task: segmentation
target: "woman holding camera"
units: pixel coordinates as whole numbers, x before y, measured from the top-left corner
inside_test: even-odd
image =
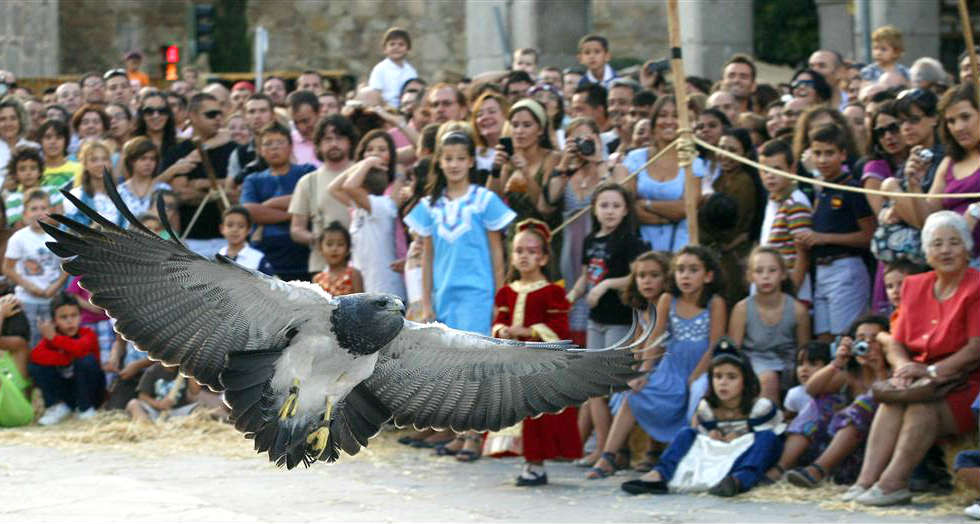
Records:
[[[560,209],[562,220],[567,220],[581,210],[590,206],[593,190],[603,182],[608,180],[622,182],[627,174],[625,168],[620,165],[611,166],[609,162],[603,161],[600,147],[600,130],[594,119],[582,117],[571,120],[566,130],[567,139],[559,162],[548,178],[546,187],[538,200],[538,210],[544,215],[551,215]],[[576,282],[581,271],[582,250],[585,238],[591,230],[590,214],[585,212],[564,229],[559,261],[560,275],[567,282]],[[573,305],[569,317],[573,338],[580,336],[583,343],[588,317],[588,306],[583,299]]]
[[[877,506],[907,503],[913,497],[907,486],[913,470],[938,438],[973,431],[978,424],[970,406],[980,390],[980,322],[980,272],[967,266],[973,242],[965,218],[951,211],[939,211],[928,217],[922,230],[922,242],[931,272],[905,277],[902,288],[902,306],[892,332],[892,341],[886,349],[886,357],[894,372],[890,382],[896,388],[908,388],[921,379],[929,378],[937,384],[953,383],[957,386],[936,401],[884,403],[879,407],[872,423],[863,465],[857,481],[844,493],[844,500]]]
[[[927,180],[935,157],[934,149],[928,149],[920,145],[913,148],[904,167],[905,177],[910,193],[928,192],[932,194],[951,193],[980,193],[980,110],[977,106],[976,87],[973,83],[965,83],[946,92],[939,104],[940,126],[940,136],[945,147],[946,157],[939,163],[932,181]],[[951,210],[962,215],[966,213],[969,205],[978,199],[952,198],[941,199],[897,198],[894,207],[881,213],[880,220],[885,223],[903,221],[916,228],[921,228],[930,214],[941,209]],[[974,247],[972,258],[977,259],[980,240],[980,228],[974,227],[973,232]],[[903,191],[902,187],[893,178],[885,181],[882,188],[891,191]],[[910,112],[920,111],[917,106],[910,102]]]
[[[688,244],[687,220],[684,204],[685,170],[679,166],[677,149],[673,148],[656,162],[644,167],[649,159],[676,139],[678,135],[678,114],[673,95],[658,98],[652,109],[650,147],[631,151],[622,162],[629,174],[641,170],[633,185],[636,196],[636,212],[642,238],[650,245],[652,250],[670,252],[677,251]],[[689,169],[693,169],[694,177],[703,178],[707,170],[703,159],[695,158]],[[696,201],[701,199],[700,181],[694,189]]]

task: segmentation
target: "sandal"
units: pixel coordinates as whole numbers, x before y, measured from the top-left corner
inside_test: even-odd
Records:
[[[787,472],[785,475],[786,480],[791,484],[795,486],[810,489],[817,487],[827,476],[826,470],[818,464],[814,463],[809,466],[796,468]],[[812,467],[820,474],[820,478],[815,478],[807,468]]]
[[[455,456],[456,460],[462,462],[472,462],[481,458],[481,450],[479,446],[477,450],[465,449],[460,449]],[[482,445],[483,436],[478,434],[476,435],[468,435],[463,438],[468,442],[477,442]]]
[[[599,461],[596,462],[594,466],[589,469],[584,478],[591,480],[602,479],[614,475],[617,470],[616,461],[616,455],[611,452],[605,452],[601,454]],[[601,461],[604,461],[610,465],[611,470],[604,469],[599,466]]]
[[[617,470],[627,470],[631,469],[631,457],[632,457],[630,449],[628,447],[622,448],[616,452],[614,465]]]
[[[645,459],[634,467],[633,470],[642,473],[646,473],[652,470],[658,461],[660,454],[656,452],[652,451],[647,451],[645,454]]]
[[[573,466],[583,468],[590,468],[595,465],[596,460],[591,458],[587,455],[573,461],[572,464]]]

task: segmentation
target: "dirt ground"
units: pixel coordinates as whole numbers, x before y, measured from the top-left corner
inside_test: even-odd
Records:
[[[202,419],[171,421],[154,426],[135,426],[121,416],[102,415],[89,422],[70,421],[51,428],[32,427],[0,430],[0,522],[94,521],[171,522],[453,521],[622,522],[963,522],[962,508],[972,500],[967,492],[948,497],[918,497],[914,505],[893,509],[867,511],[857,506],[834,503],[835,496],[842,488],[828,486],[811,492],[783,485],[758,489],[730,500],[705,495],[627,496],[618,484],[637,475],[627,471],[605,480],[585,481],[583,470],[566,463],[549,464],[550,485],[538,488],[517,488],[512,483],[520,468],[520,459],[483,459],[471,464],[461,464],[449,457],[434,457],[431,451],[410,449],[396,443],[397,433],[389,430],[372,441],[369,449],[331,465],[319,463],[308,469],[280,470],[250,449],[252,445],[227,425]]]

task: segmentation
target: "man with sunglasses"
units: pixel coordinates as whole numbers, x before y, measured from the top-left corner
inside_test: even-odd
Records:
[[[219,232],[222,209],[219,197],[211,193],[212,183],[209,170],[221,185],[227,171],[229,159],[237,144],[231,140],[229,132],[222,130],[223,114],[220,102],[212,95],[201,93],[192,97],[189,103],[188,113],[194,132],[192,139],[181,141],[172,149],[163,162],[163,177],[172,176],[171,185],[180,199],[179,211],[181,222],[188,228],[185,242],[192,251],[206,257],[212,257],[225,243]],[[210,199],[203,207],[193,226],[191,220],[200,204],[210,195]],[[207,158],[206,163],[198,150],[198,144],[202,144]],[[235,200],[233,195],[228,195],[233,205]]]
[[[132,88],[126,70],[122,69],[113,69],[106,72],[103,76],[106,92],[106,103],[116,103],[128,106],[132,98]]]

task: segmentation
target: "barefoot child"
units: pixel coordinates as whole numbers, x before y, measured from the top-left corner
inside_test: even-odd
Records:
[[[313,277],[313,282],[320,285],[322,289],[333,296],[337,296],[364,292],[363,278],[359,270],[349,265],[351,238],[350,234],[339,221],[333,221],[324,230],[318,242],[321,253],[326,263],[324,270]]]
[[[748,279],[755,288],[757,293],[738,302],[733,309],[729,329],[729,336],[751,361],[762,387],[762,395],[778,404],[780,397],[780,376],[785,370],[785,362],[791,361],[796,348],[806,344],[810,338],[810,320],[807,308],[792,296],[793,285],[790,280],[785,260],[774,247],[757,247],[748,258]]]
[[[569,339],[568,313],[570,306],[561,287],[549,282],[545,273],[550,257],[550,231],[546,223],[533,219],[527,219],[516,226],[517,235],[513,238],[511,260],[511,282],[498,291],[495,299],[496,313],[492,330],[494,336],[513,340],[550,342]],[[525,461],[522,473],[516,479],[516,486],[534,486],[547,484],[548,480],[543,461],[558,458],[580,458],[582,447],[577,427],[577,408],[569,407],[556,414],[545,414],[536,418],[525,418],[521,424],[521,445]]]

